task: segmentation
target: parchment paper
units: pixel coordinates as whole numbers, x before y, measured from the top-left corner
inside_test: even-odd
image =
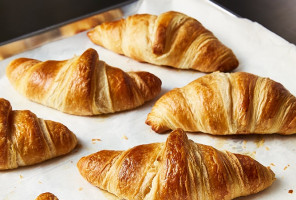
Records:
[[[0,97],[8,99],[12,105],[13,109],[29,109],[41,118],[57,121],[64,124],[78,136],[80,146],[71,154],[28,167],[22,167],[14,170],[0,171],[0,199],[8,200],[35,199],[41,192],[52,192],[61,200],[104,200],[110,197],[86,181],[79,173],[76,166],[77,161],[83,156],[105,149],[125,150],[136,145],[155,142],[164,142],[169,134],[156,134],[144,123],[147,115],[158,98],[166,92],[176,87],[181,87],[205,74],[189,70],[180,70],[137,62],[131,59],[114,53],[92,43],[84,32],[75,36],[48,44],[41,47],[15,56],[0,62]],[[155,99],[136,109],[114,114],[91,117],[85,117],[69,115],[30,101],[19,94],[13,89],[5,75],[5,68],[11,60],[20,57],[28,57],[43,60],[60,60],[72,58],[74,54],[79,55],[91,47],[97,50],[101,59],[112,65],[127,71],[135,71],[139,70],[148,71],[158,76],[163,82],[161,94]],[[240,62],[239,66],[236,71],[245,71],[270,78],[283,84],[292,94],[296,95],[296,65],[296,47],[258,24],[245,19],[238,18],[223,10],[206,0],[144,0],[139,8],[138,13],[144,13],[159,14],[166,11],[173,10],[182,12],[199,20],[202,24],[213,32],[222,42],[233,50]],[[226,150],[237,153],[248,154],[263,164],[270,167],[275,173],[277,179],[271,187],[261,193],[237,199],[286,199],[295,199],[296,162],[295,150],[296,142],[296,136],[283,136],[275,135],[231,136],[221,137],[202,134],[188,134],[188,136],[196,142],[211,145],[221,150]],[[288,190],[295,190],[291,195]],[[92,139],[99,139],[102,141],[92,141]]]

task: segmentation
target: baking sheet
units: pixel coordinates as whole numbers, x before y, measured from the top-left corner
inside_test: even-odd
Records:
[[[75,36],[47,44],[41,47],[15,56],[0,62],[0,97],[8,99],[12,105],[13,109],[29,109],[39,117],[60,122],[64,124],[77,135],[80,146],[68,155],[47,161],[36,165],[0,172],[0,198],[5,200],[34,199],[42,192],[52,192],[62,200],[100,200],[109,199],[110,197],[83,179],[76,167],[77,161],[83,156],[105,149],[124,150],[140,144],[165,141],[168,134],[156,134],[144,123],[147,115],[158,98],[166,92],[176,87],[181,87],[205,74],[189,70],[180,70],[137,62],[131,59],[114,53],[91,43],[84,32]],[[5,75],[5,68],[11,60],[20,57],[28,57],[43,60],[53,59],[57,60],[68,59],[83,52],[91,47],[97,50],[101,59],[112,65],[127,71],[135,71],[139,70],[148,71],[158,76],[163,82],[161,94],[155,99],[136,109],[120,113],[91,117],[85,117],[69,115],[30,101],[19,94],[13,89]],[[144,0],[139,8],[138,13],[144,13],[159,14],[166,11],[173,10],[182,12],[199,20],[203,25],[209,29],[226,45],[232,49],[240,61],[240,67],[235,71],[244,71],[271,78],[283,84],[292,94],[296,95],[295,79],[296,71],[296,47],[258,24],[245,19],[238,18],[223,10],[206,0]],[[295,199],[296,188],[295,182],[296,178],[296,136],[265,135],[239,136],[212,136],[205,134],[188,134],[188,137],[196,142],[211,145],[218,149],[250,155],[264,165],[269,166],[275,173],[277,179],[271,187],[255,195],[239,198],[240,200],[249,199]],[[288,190],[295,190],[291,195]],[[99,139],[102,141],[95,141],[91,139]]]

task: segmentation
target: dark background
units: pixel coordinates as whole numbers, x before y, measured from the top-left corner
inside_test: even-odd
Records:
[[[227,10],[238,16],[250,19],[250,20],[255,21],[259,23],[268,29],[282,37],[288,41],[292,43],[296,44],[296,0],[210,0],[215,3],[216,3]]]
[[[0,46],[7,43],[46,31],[46,30],[57,27],[84,17],[105,11],[123,5],[136,0],[45,0],[0,0]],[[256,21],[287,40],[292,43],[296,44],[296,0],[211,0],[214,2],[238,16],[251,19],[252,21]]]
[[[82,18],[106,11],[110,9],[124,5],[135,0],[0,0],[0,46],[4,44],[36,34],[43,32],[49,29],[57,27]]]

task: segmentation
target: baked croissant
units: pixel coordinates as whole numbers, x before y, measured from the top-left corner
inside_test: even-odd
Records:
[[[130,72],[126,73],[120,69],[108,65],[104,62],[99,60],[97,52],[93,49],[88,49],[80,56],[64,61],[48,61],[42,62],[37,60],[25,58],[20,58],[12,61],[6,69],[6,73],[8,78],[16,90],[31,100],[56,109],[66,113],[77,115],[95,115],[105,113],[111,113],[131,109],[139,106],[159,94],[161,87],[161,82],[159,78],[148,72]]]
[[[243,72],[231,73],[224,73],[217,72],[201,77],[182,88],[174,89],[162,96],[155,104],[147,118],[146,123],[151,126],[154,131],[161,133],[171,129],[181,128],[186,131],[195,132],[203,132],[216,135],[239,134],[266,134],[277,133],[285,135],[296,133],[296,98],[281,84],[270,79]]]
[[[35,114],[27,110],[12,110],[10,102],[0,97],[0,170],[11,169],[21,166],[31,165],[62,155],[66,154],[73,150],[77,143],[76,136],[65,126],[57,122],[37,118]]]
[[[224,45],[208,30],[199,22],[195,19],[178,12],[171,11],[162,14],[158,16],[146,14],[137,14],[118,21],[110,22],[106,22],[96,27],[92,30],[88,32],[88,36],[93,43],[100,45],[117,53],[126,55],[136,60],[150,63],[158,65],[164,65],[184,69],[192,69],[204,72],[223,71],[229,71],[235,69],[239,64],[237,59],[231,50]]]
[[[191,140],[189,140],[182,129],[177,129],[168,136],[166,143],[156,143],[137,146],[126,151],[116,151],[104,150],[80,159],[77,165],[82,176],[92,184],[117,196],[121,199],[132,200],[172,200],[182,200],[186,199],[195,200],[227,200],[259,192],[270,186],[275,179],[274,173],[269,169],[248,156],[219,151],[210,146],[195,143]]]
[[[35,200],[58,200],[58,198],[54,195],[52,193],[46,192],[47,193],[43,193],[38,196]]]

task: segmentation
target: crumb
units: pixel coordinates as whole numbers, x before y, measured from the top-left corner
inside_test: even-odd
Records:
[[[82,191],[84,189],[81,187],[77,190]]]
[[[284,167],[284,171],[285,170],[290,166],[288,163],[288,165]]]
[[[73,161],[70,161],[70,163],[73,163]]]
[[[128,140],[127,136],[123,135],[122,139],[123,137],[123,139]]]
[[[271,150],[268,148],[270,147],[265,146],[267,147],[265,147],[267,151]]]
[[[275,166],[275,164],[273,163],[269,164],[272,166]]]
[[[255,142],[258,149],[259,148],[263,146],[265,141],[264,138],[263,138],[259,137],[261,138],[257,138]]]
[[[245,139],[243,142],[243,148],[246,148],[247,141]]]
[[[245,155],[247,155],[254,159],[256,154],[256,151],[252,151],[254,152],[246,152]]]
[[[21,174],[20,176],[21,180],[23,177]]]
[[[292,194],[293,192],[292,188],[291,190],[288,191],[288,193]]]
[[[101,141],[101,139],[97,138],[96,139],[92,139],[92,144],[96,144],[96,141]]]
[[[40,181],[37,182],[40,184],[42,184],[42,182]]]

